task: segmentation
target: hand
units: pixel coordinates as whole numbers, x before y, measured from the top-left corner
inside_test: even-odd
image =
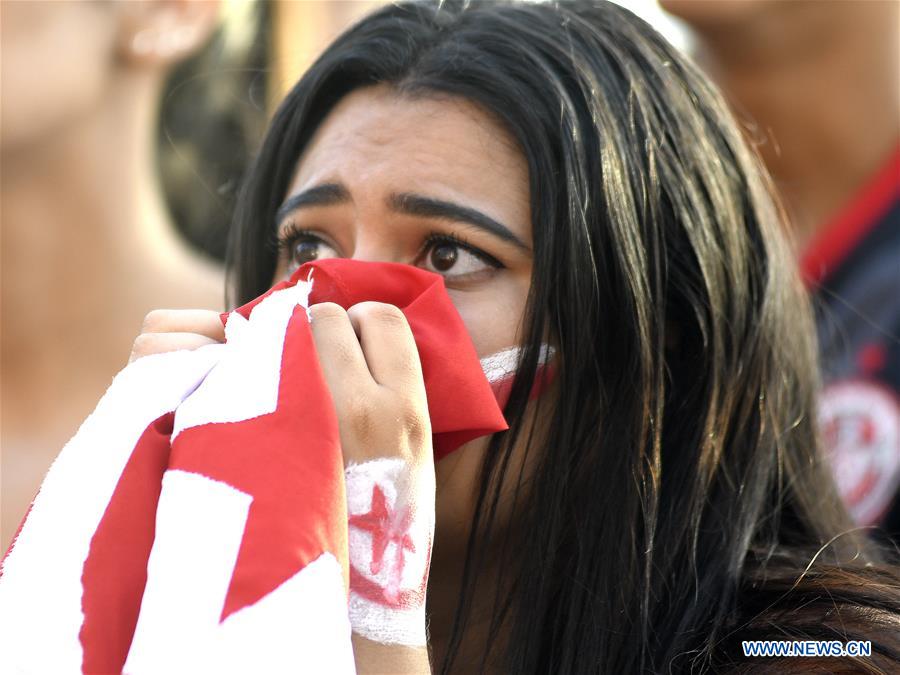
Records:
[[[428,671],[425,624],[425,592],[434,527],[435,487],[431,433],[424,383],[416,346],[406,319],[398,307],[366,301],[345,310],[334,303],[320,303],[310,307],[311,327],[318,356],[337,414],[344,461],[348,503],[351,576],[350,616],[360,673],[372,668],[371,657],[378,655],[378,666]],[[373,642],[384,646],[373,650]]]
[[[429,672],[425,633],[424,590],[430,559],[435,503],[434,470],[430,423],[421,368],[415,343],[405,317],[395,306],[365,301],[346,310],[333,303],[320,303],[310,307],[311,329],[320,363],[338,417],[347,488],[351,536],[350,563],[374,584],[351,583],[351,621],[358,672]],[[225,336],[219,313],[205,310],[155,310],[147,315],[128,362],[148,355],[224,342]],[[377,533],[359,526],[382,504],[372,500],[380,492],[388,518],[368,518]],[[378,561],[374,544],[377,535],[388,541]],[[403,588],[403,581],[417,578],[420,588]],[[412,548],[402,546],[405,533]]]
[[[162,309],[152,311],[145,316],[139,336],[135,339],[129,359],[129,363],[147,355],[185,349],[195,349],[206,345],[225,341],[224,327],[218,312],[207,310],[168,310]]]
[[[312,333],[325,379],[331,393],[339,422],[341,442],[345,465],[386,457],[400,457],[418,468],[423,464],[433,466],[430,423],[421,366],[413,336],[403,313],[392,305],[375,302],[361,302],[346,311],[337,304],[326,302],[310,306]]]
[[[320,303],[310,307],[311,327],[324,377],[331,393],[339,421],[341,441],[345,464],[358,463],[381,457],[402,457],[415,466],[425,463],[433,468],[430,425],[423,379],[417,351],[410,329],[402,312],[392,305],[364,301],[346,310],[333,303]],[[147,313],[131,351],[129,363],[144,356],[183,349],[194,349],[210,344],[225,342],[225,331],[218,312],[207,310],[160,310]]]

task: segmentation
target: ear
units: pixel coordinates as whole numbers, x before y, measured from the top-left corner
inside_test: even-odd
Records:
[[[185,59],[201,48],[209,38],[217,24],[220,6],[219,0],[127,0],[119,4],[119,33],[118,37],[119,53],[123,60],[131,65],[164,67]]]

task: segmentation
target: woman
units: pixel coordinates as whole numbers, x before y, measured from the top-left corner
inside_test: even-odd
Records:
[[[220,306],[224,276],[220,266],[194,251],[179,235],[158,184],[156,161],[157,113],[168,74],[207,43],[217,24],[218,6],[214,3],[193,0],[179,3],[87,2],[4,4],[0,36],[2,47],[2,94],[0,98],[0,217],[2,224],[3,313],[2,376],[3,479],[0,545],[5,551],[54,456],[92,408],[127,354],[127,346],[146,311],[158,306]],[[48,299],[77,284],[77,301],[57,302]]]
[[[335,256],[410,263],[441,274],[481,356],[511,345],[521,345],[519,368],[505,411],[511,430],[471,442],[436,466],[436,530],[428,590],[429,638],[434,671],[563,672],[743,672],[838,667],[826,659],[744,659],[741,639],[872,639],[873,656],[850,665],[889,668],[900,662],[898,577],[848,524],[816,449],[813,418],[814,365],[809,314],[760,167],[744,146],[721,98],[700,73],[645,24],[621,8],[608,4],[442,3],[398,3],[367,18],[332,44],[282,103],[241,198],[234,231],[232,270],[237,302],[250,300],[306,260]],[[362,402],[354,392],[372,382],[339,382],[349,359],[414,350],[389,308],[365,304],[343,313],[327,303],[311,314],[321,361],[338,410],[346,461],[377,447],[430,462],[430,448],[405,427],[423,428],[421,387],[394,388],[392,396]],[[155,312],[149,318],[133,356],[223,339],[216,314]],[[359,669],[428,669],[424,651],[387,648],[357,640]],[[543,342],[554,346],[555,378],[537,399],[529,398]],[[395,340],[359,345],[354,336],[394,325]]]

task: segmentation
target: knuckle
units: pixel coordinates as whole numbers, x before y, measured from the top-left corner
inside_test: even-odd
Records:
[[[398,307],[390,304],[371,301],[368,301],[352,306],[350,311],[370,321],[374,321],[393,326],[402,327],[407,325],[406,317]]]
[[[143,320],[141,328],[141,333],[146,333],[159,332],[167,323],[170,313],[168,310],[155,309],[147,313]]]
[[[350,435],[354,438],[365,443],[371,441],[375,431],[377,415],[374,403],[368,398],[361,396],[357,396],[348,403],[347,412],[350,424]]]
[[[136,358],[150,354],[154,352],[154,346],[157,342],[153,333],[142,333],[136,337],[133,343],[131,354],[132,360]]]
[[[309,309],[310,314],[314,322],[317,321],[321,322],[342,319],[346,316],[347,312],[338,304],[331,302],[323,302],[312,305]]]
[[[408,326],[407,321],[405,316],[400,309],[393,305],[379,303],[377,309],[374,310],[377,320],[387,324],[401,328]]]
[[[357,396],[345,401],[340,415],[341,435],[345,453],[352,458],[388,456],[401,456],[412,460],[420,456],[430,447],[431,429],[427,412],[413,400],[408,401],[387,392],[381,391]]]
[[[411,448],[420,448],[431,435],[430,426],[427,415],[414,406],[406,406],[400,416],[400,422],[404,438]]]

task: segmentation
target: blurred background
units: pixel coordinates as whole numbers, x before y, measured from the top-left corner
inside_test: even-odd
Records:
[[[0,545],[5,550],[53,458],[91,410],[125,362],[144,315],[153,308],[198,307],[223,310],[225,237],[239,184],[278,102],[325,46],[355,20],[384,3],[377,0],[0,0],[0,347]],[[766,162],[788,216],[798,260],[817,308],[823,375],[821,429],[842,495],[860,525],[882,524],[891,534],[900,532],[900,259],[900,1],[889,0],[661,0],[618,0],[690,55],[722,87],[748,140]]]

